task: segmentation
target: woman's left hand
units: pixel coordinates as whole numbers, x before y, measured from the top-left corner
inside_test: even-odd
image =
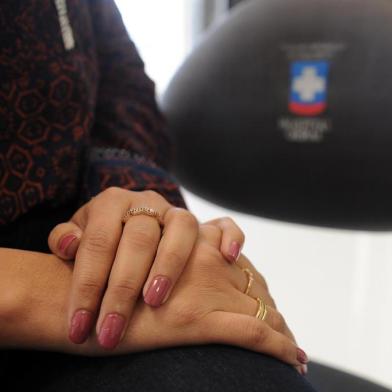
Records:
[[[110,349],[112,344],[105,344],[104,331],[107,325],[115,323],[121,331],[117,344],[123,336],[137,300],[142,291],[146,303],[152,306],[159,306],[168,299],[187,262],[197,238],[199,225],[195,217],[186,210],[173,207],[160,195],[153,191],[135,192],[113,187],[102,192],[79,209],[68,222],[59,224],[51,231],[48,241],[51,252],[65,260],[75,260],[75,264],[70,298],[69,317],[70,339],[75,343],[82,343],[86,340],[96,320],[96,331],[103,346]],[[209,222],[222,230],[221,251],[228,261],[234,262],[238,259],[244,240],[244,234],[230,218],[223,218]],[[162,216],[163,233],[156,220],[144,215],[132,216],[123,227],[120,219],[128,209],[136,207],[151,207]],[[163,295],[157,295],[157,285],[162,285]]]

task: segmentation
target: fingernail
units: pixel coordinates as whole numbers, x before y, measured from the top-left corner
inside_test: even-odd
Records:
[[[167,277],[163,276],[157,276],[153,281],[146,293],[144,297],[144,302],[151,306],[156,307],[161,305],[167,293],[171,283]]]
[[[308,358],[306,354],[302,349],[298,348],[297,349],[297,359],[300,363],[305,364],[309,363],[308,362]]]
[[[239,243],[235,241],[233,241],[230,246],[229,253],[230,259],[231,257],[234,262],[238,260],[240,253],[241,247]]]
[[[93,321],[93,316],[91,312],[84,310],[78,310],[74,315],[72,319],[69,334],[69,338],[73,343],[78,344],[84,343],[87,338],[92,327]]]
[[[75,253],[75,248],[77,244],[77,243],[72,244],[77,237],[76,236],[71,234],[66,236],[60,241],[59,245],[59,249],[61,253],[68,257],[73,257]]]
[[[302,365],[301,364],[300,370],[301,368],[301,374],[302,376],[306,376],[306,375],[308,372],[308,368],[306,364]]]
[[[118,344],[120,340],[125,324],[125,318],[118,314],[107,314],[102,324],[101,329],[98,336],[98,341],[100,345],[104,348],[109,349],[114,349]]]

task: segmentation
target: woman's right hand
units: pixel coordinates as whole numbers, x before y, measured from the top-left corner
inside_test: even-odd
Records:
[[[199,238],[185,269],[171,296],[164,307],[152,308],[139,301],[123,341],[112,354],[140,351],[174,346],[219,343],[233,345],[270,355],[296,367],[301,373],[305,373],[306,355],[298,346],[283,317],[277,310],[264,279],[244,256],[241,256],[237,264],[228,264],[219,251],[222,232],[214,225],[201,225]],[[86,353],[86,348],[93,355],[109,354],[96,347],[96,337],[91,337],[86,344],[79,346],[80,353]],[[264,322],[255,317],[258,307],[255,297],[261,297],[267,305],[267,315]],[[244,294],[249,278],[242,268],[249,268],[253,273],[255,279],[249,294]]]

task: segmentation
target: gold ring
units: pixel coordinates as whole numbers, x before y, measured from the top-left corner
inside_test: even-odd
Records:
[[[155,210],[151,208],[147,207],[139,207],[135,208],[132,208],[127,211],[122,218],[122,223],[125,224],[131,217],[139,215],[145,215],[154,218],[158,221],[159,225],[162,226],[161,217],[161,215]]]
[[[254,279],[254,275],[253,275],[252,271],[249,270],[251,269],[245,268],[241,270],[246,273],[248,278],[248,282],[247,287],[244,293],[247,295],[248,295],[251,289],[251,287],[253,283]]]
[[[267,315],[267,306],[260,297],[257,297],[256,299],[258,303],[258,310],[255,317],[263,321],[264,321]]]

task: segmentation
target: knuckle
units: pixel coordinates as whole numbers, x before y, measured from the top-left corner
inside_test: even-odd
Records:
[[[254,322],[252,319],[252,323],[248,326],[247,333],[249,343],[251,346],[258,347],[263,346],[268,336],[268,334],[267,330],[263,324],[258,322]]]
[[[283,340],[282,340],[279,345],[279,346],[277,350],[279,358],[286,359],[292,358],[293,356],[293,352],[292,347],[287,341]],[[294,356],[295,357],[296,357],[295,353]]]
[[[283,316],[280,312],[271,310],[271,319],[270,323],[269,323],[274,330],[279,331],[283,331],[285,327],[285,320]]]
[[[257,272],[257,274],[260,280],[261,284],[268,293],[269,293],[268,286],[266,279],[256,270]]]
[[[186,210],[181,208],[175,208],[175,213],[178,220],[180,224],[184,226],[188,229],[192,229],[198,227],[198,222],[195,216]]]
[[[144,195],[148,197],[156,197],[154,196],[159,195],[156,191],[150,190],[146,190],[142,192],[143,194]]]
[[[152,201],[153,200],[161,199],[163,198],[160,194],[155,191],[151,190],[146,190],[141,192],[143,196],[144,197],[148,200]]]
[[[103,291],[103,286],[97,281],[91,278],[84,278],[84,279],[80,281],[77,287],[77,294],[82,298],[86,299],[95,298],[101,295]]]
[[[269,306],[276,310],[277,308],[275,300],[270,296],[269,298],[271,305]],[[268,289],[267,287],[267,291],[268,293]]]
[[[201,317],[201,313],[194,304],[188,303],[184,303],[182,304],[178,304],[173,310],[173,319],[178,327],[184,326],[191,325],[197,322]]]
[[[216,266],[220,264],[219,262],[222,257],[219,250],[215,248],[207,242],[197,242],[193,249],[193,255],[192,259],[194,263],[200,266],[206,266],[207,268],[211,268],[211,266]]]
[[[87,250],[91,252],[99,252],[106,251],[112,248],[113,244],[112,243],[111,235],[109,234],[107,230],[100,228],[96,228],[85,240],[84,245]]]
[[[225,217],[224,219],[227,226],[230,226],[236,230],[240,240],[243,241],[244,241],[245,237],[245,235],[241,228],[238,225],[233,219],[229,217]]]
[[[203,235],[208,238],[215,240],[219,239],[220,240],[222,233],[221,229],[218,227],[214,225],[209,224],[205,224],[200,226],[200,230]]]
[[[231,217],[225,216],[220,219],[222,223],[223,223],[233,226],[237,226],[237,225],[233,219]]]
[[[190,226],[194,226],[198,225],[198,223],[196,217],[191,213],[185,209],[183,208],[175,207],[170,208],[170,213],[174,215],[177,219],[181,221],[181,222]]]
[[[108,286],[108,291],[113,298],[115,298],[121,302],[136,301],[141,291],[137,287],[136,282],[129,280],[124,279],[117,282],[113,284]]]
[[[163,258],[167,264],[168,264],[173,268],[177,270],[182,269],[185,263],[185,261],[178,251],[174,250],[169,250],[171,251],[166,252]]]
[[[244,241],[245,243],[245,235],[243,231],[239,228],[238,229],[239,241],[243,243]]]
[[[111,186],[107,188],[102,192],[109,198],[115,197],[124,192],[124,189],[115,186]]]
[[[277,308],[274,300],[269,291],[268,283],[267,282],[263,276],[255,269],[255,273],[259,281],[259,282],[265,293],[265,298],[270,304],[270,306],[274,309],[276,309]]]

